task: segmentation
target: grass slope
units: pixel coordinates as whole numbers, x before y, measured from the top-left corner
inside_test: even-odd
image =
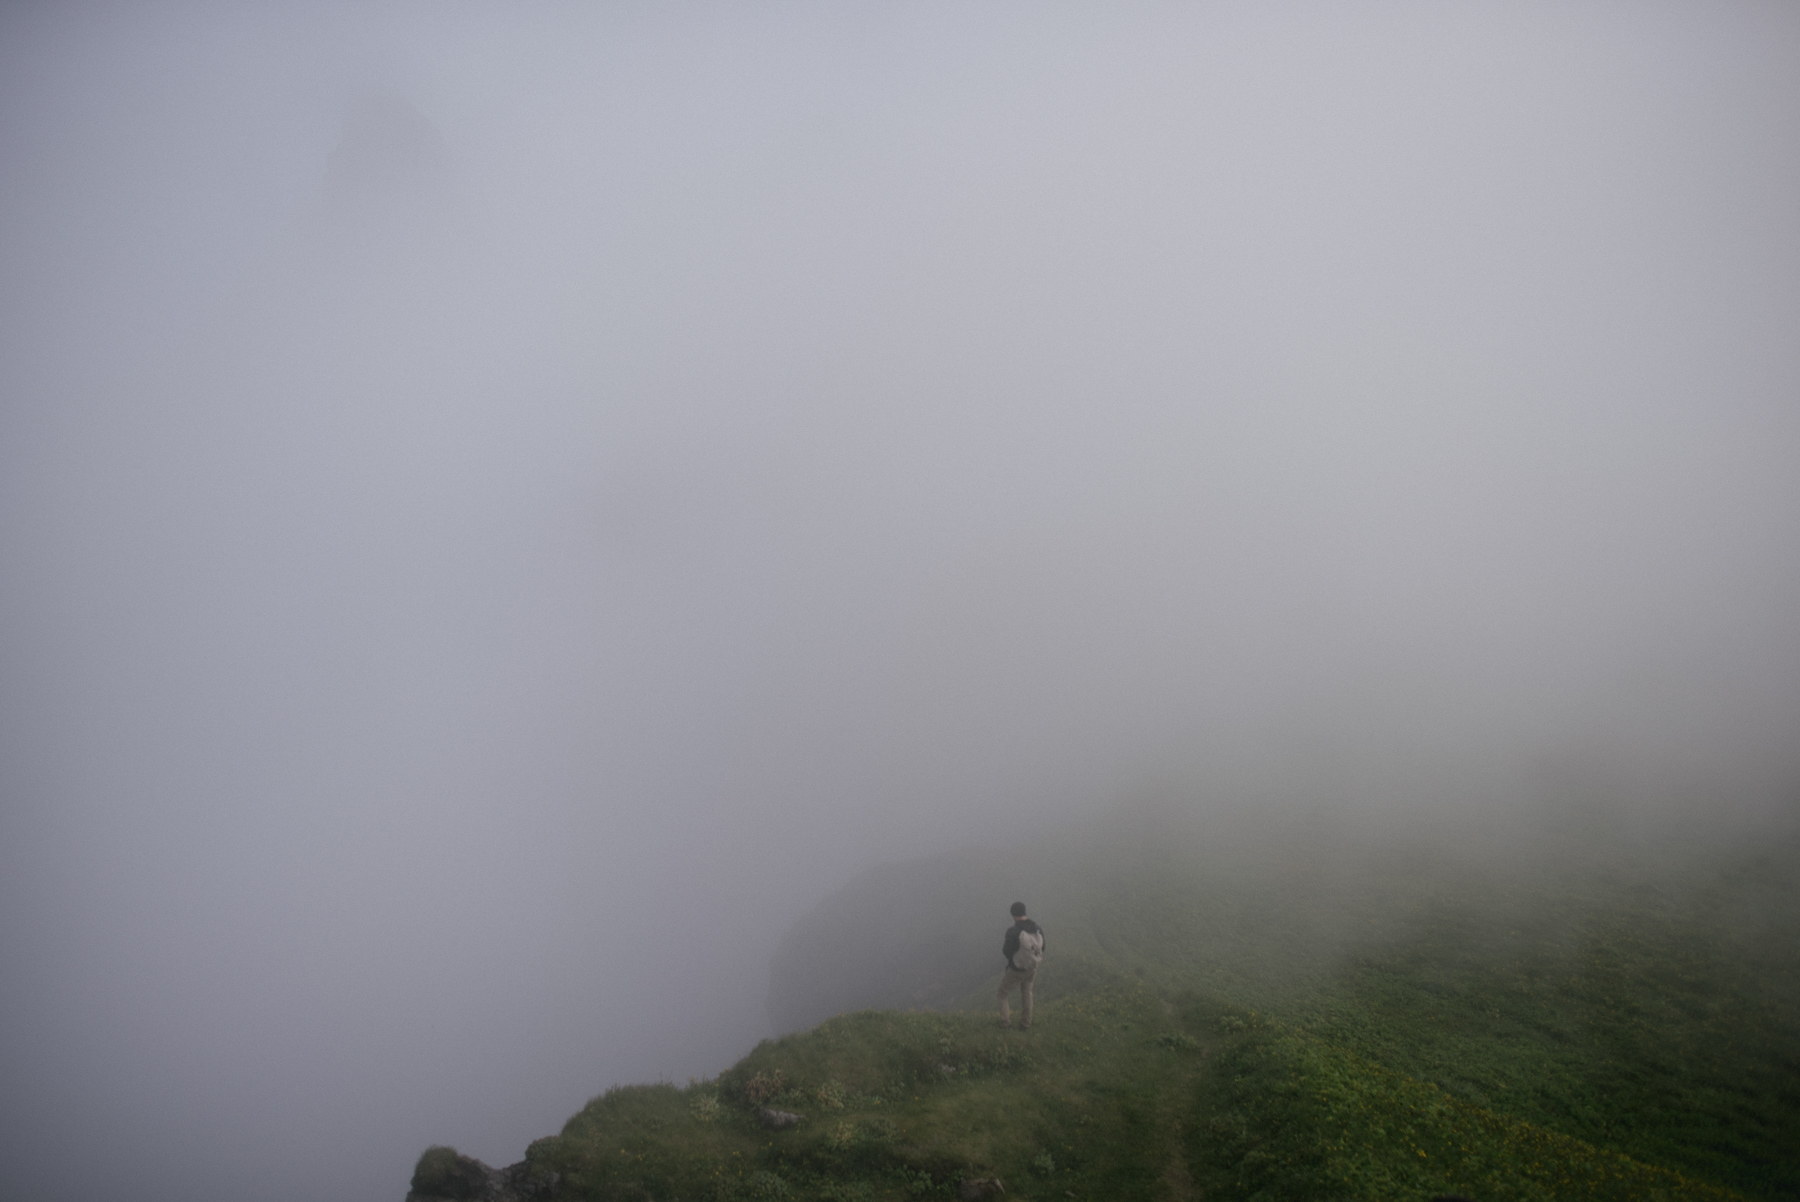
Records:
[[[1793,921],[1797,885],[1791,848],[1778,847],[1683,880],[1637,868],[1533,874],[1483,882],[1468,873],[1432,874],[1406,863],[1337,896],[1337,920],[1359,934],[1322,959],[1318,947],[1291,949],[1288,972],[1233,972],[1227,956],[1183,970],[1200,993],[1261,1011],[1316,1040],[1441,1092],[1447,1099],[1603,1150],[1765,1198],[1800,1198],[1800,924]],[[1179,911],[1176,898],[1162,898],[1148,908],[1164,919]]]
[[[563,1177],[573,1196],[591,1198],[906,1198],[952,1194],[964,1178],[1001,1178],[1012,1197],[1147,1197],[1159,1192],[1188,1193],[1182,1140],[1203,1066],[1201,1048],[1167,1006],[1140,983],[1108,987],[1044,1006],[1034,1032],[998,1031],[992,1019],[974,1015],[868,1011],[834,1018],[808,1032],[765,1043],[714,1083],[617,1089],[593,1101],[555,1138],[534,1143],[529,1159]],[[754,1107],[762,1102],[809,1116],[794,1130],[771,1132],[757,1124]]]
[[[1188,1132],[1188,1152],[1212,1196],[1260,1198],[1424,1198],[1443,1193],[1534,1202],[1555,1199],[1731,1199],[1743,1195],[1454,1098],[1432,1083],[1409,1077],[1285,1024],[1253,1016],[1231,1022],[1236,1033],[1203,1087],[1198,1122]]]
[[[1012,1199],[1423,1199],[1444,1191],[1481,1199],[1774,1199],[1800,1196],[1800,889],[1793,846],[1687,866],[1565,855],[1495,872],[1439,854],[1388,847],[1360,855],[1302,840],[1261,847],[1153,836],[1100,843],[1092,834],[1019,852],[1048,885],[1034,909],[1052,936],[1033,1033],[998,1032],[986,1010],[992,982],[968,993],[959,1012],[860,1011],[764,1044],[714,1082],[620,1088],[595,1099],[556,1136],[533,1144],[527,1158],[563,1199],[884,1199],[954,1196],[962,1179],[999,1177]],[[944,893],[974,895],[976,884],[948,882],[938,862],[919,913],[944,914]],[[756,1122],[763,1103],[806,1114],[799,1127],[769,1132]],[[861,923],[853,890],[832,905]],[[915,935],[931,925],[916,913],[895,918]],[[881,886],[882,907],[897,905],[891,870]],[[991,860],[974,870],[1004,876]]]

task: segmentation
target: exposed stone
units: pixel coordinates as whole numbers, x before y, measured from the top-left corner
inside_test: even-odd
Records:
[[[453,1148],[433,1147],[420,1157],[406,1202],[541,1202],[549,1197],[558,1179],[556,1174],[535,1172],[525,1160],[502,1169],[495,1169],[476,1159],[459,1154]]]
[[[972,1178],[962,1180],[959,1184],[959,1198],[964,1202],[977,1202],[982,1199],[1005,1193],[1003,1184],[999,1178]]]
[[[767,1107],[758,1109],[758,1116],[763,1126],[772,1129],[783,1129],[797,1125],[805,1116],[800,1114]]]

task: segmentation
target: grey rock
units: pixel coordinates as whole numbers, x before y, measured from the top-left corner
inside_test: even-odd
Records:
[[[800,1114],[767,1107],[759,1108],[758,1116],[763,1126],[772,1129],[783,1129],[797,1125],[805,1116]]]
[[[958,1194],[962,1202],[977,1202],[982,1199],[1005,1193],[1003,1184],[999,1178],[973,1178],[962,1180],[959,1184]]]

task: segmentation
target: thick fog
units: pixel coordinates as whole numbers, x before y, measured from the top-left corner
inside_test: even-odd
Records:
[[[7,6],[0,16],[0,1138],[9,1198],[399,1199],[418,1151],[437,1141],[504,1165],[609,1084],[717,1073],[764,1035],[768,958],[791,920],[873,862],[967,846],[1132,804],[1322,811],[1344,821],[1531,812],[1594,793],[1693,828],[1752,829],[1794,795],[1800,727],[1800,15],[1789,5],[735,5]]]

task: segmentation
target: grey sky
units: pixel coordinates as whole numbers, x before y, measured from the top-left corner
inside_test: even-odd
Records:
[[[1749,821],[1794,790],[1800,683],[1800,21],[1787,5],[1506,5],[1333,6],[374,6],[289,14],[222,6],[10,6],[0,18],[0,1070],[5,1152],[33,1198],[397,1199],[418,1150],[440,1141],[504,1164],[609,1083],[718,1072],[762,1035],[767,956],[790,919],[868,862],[975,842],[1132,800],[1327,807],[1347,816],[1523,805],[1571,773],[1716,826]],[[344,149],[361,111],[393,154]]]

